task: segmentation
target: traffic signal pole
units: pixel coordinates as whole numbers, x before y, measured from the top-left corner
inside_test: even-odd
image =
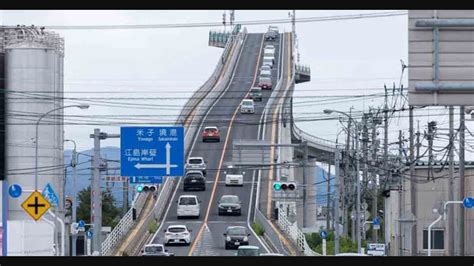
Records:
[[[100,153],[100,140],[111,138],[120,138],[120,134],[108,134],[104,132],[100,132],[100,129],[94,129],[94,134],[90,134],[90,138],[94,138],[94,153],[93,160],[92,179],[91,202],[92,200],[91,217],[91,222],[93,226],[92,246],[93,254],[98,256],[102,255],[101,248],[102,239],[101,235],[102,229],[102,197],[101,188],[100,165],[101,160]]]

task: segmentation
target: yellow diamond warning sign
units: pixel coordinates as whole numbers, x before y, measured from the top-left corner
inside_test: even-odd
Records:
[[[38,221],[51,206],[50,204],[43,196],[39,191],[34,191],[21,205],[24,210],[36,221]]]

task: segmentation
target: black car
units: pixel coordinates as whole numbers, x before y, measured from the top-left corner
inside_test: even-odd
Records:
[[[223,195],[219,201],[218,202],[218,214],[221,215],[229,214],[230,215],[241,215],[241,202],[238,196],[234,195]]]
[[[240,226],[231,226],[227,227],[226,231],[223,235],[225,236],[225,249],[232,249],[230,248],[236,249],[240,246],[245,245],[249,245],[249,239],[248,239],[250,235],[247,231],[246,227]]]
[[[183,182],[183,189],[184,191],[193,190],[200,190],[204,191],[206,190],[205,179],[203,173],[200,171],[188,171],[185,176]]]

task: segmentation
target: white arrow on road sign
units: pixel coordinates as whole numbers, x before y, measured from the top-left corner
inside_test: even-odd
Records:
[[[170,154],[171,146],[168,141],[165,147],[166,149],[166,164],[143,164],[137,163],[134,167],[138,169],[151,169],[162,168],[166,168],[166,174],[169,175],[170,173],[170,169],[178,167],[179,166],[175,164],[171,164],[170,159]]]

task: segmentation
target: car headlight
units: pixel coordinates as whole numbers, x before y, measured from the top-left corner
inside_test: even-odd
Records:
[[[226,239],[227,241],[231,241],[231,237],[229,236],[227,236]]]
[[[248,241],[248,237],[246,235],[243,239],[244,242],[247,242]]]

